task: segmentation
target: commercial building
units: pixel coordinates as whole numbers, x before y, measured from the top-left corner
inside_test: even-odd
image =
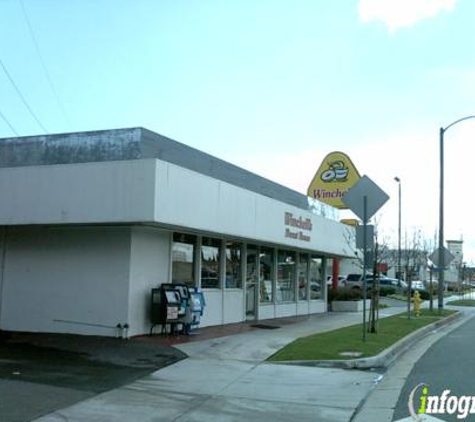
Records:
[[[446,240],[447,248],[454,258],[450,263],[445,271],[444,276],[444,280],[448,283],[453,287],[457,285],[462,282],[463,276],[463,268],[464,264],[463,259],[463,239],[458,240]]]
[[[129,326],[129,336],[149,333],[151,289],[165,282],[179,281],[203,288],[207,304],[201,325],[218,325],[253,319],[263,319],[325,312],[325,260],[332,257],[344,258],[354,256],[348,233],[349,227],[309,212],[308,197],[231,164],[142,128],[0,139],[0,330],[58,332],[115,336],[117,324]]]

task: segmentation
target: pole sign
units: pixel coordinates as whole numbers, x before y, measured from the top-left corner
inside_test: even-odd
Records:
[[[366,250],[374,250],[374,225],[366,225]],[[356,248],[364,250],[364,241],[365,237],[364,230],[364,226],[360,225],[355,228],[356,244]]]
[[[429,257],[429,258],[437,268],[444,268],[448,266],[454,259],[455,258],[454,256],[447,248],[443,247],[444,248],[437,248]]]
[[[340,209],[348,209],[348,206],[344,203],[342,199],[345,193],[360,179],[360,175],[350,158],[345,153],[339,152],[332,152],[325,157],[315,175],[308,188],[307,195],[322,202]]]
[[[367,176],[363,176],[349,191],[345,195],[343,199],[346,204],[364,223],[376,213],[387,201],[389,197],[386,193]],[[363,206],[366,201],[366,208]]]

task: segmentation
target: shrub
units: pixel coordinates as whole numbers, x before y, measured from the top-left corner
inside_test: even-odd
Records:
[[[337,301],[353,301],[362,299],[362,293],[360,289],[346,287],[334,290],[328,290],[328,302]]]
[[[419,291],[420,297],[423,300],[430,300],[430,293],[427,291]]]
[[[393,287],[385,286],[381,286],[380,289],[380,296],[384,297],[390,295],[392,295],[396,293],[396,289]]]

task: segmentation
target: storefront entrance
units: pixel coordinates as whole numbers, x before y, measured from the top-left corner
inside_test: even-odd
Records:
[[[258,288],[258,273],[259,263],[258,246],[254,245],[247,245],[246,286],[246,320],[256,320],[257,318]]]

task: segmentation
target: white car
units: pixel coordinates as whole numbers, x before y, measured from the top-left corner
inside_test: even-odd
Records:
[[[339,274],[338,279],[337,287],[341,287],[345,286],[346,276],[342,275],[340,275]],[[333,283],[333,277],[331,276],[327,276],[327,286],[331,287]]]

